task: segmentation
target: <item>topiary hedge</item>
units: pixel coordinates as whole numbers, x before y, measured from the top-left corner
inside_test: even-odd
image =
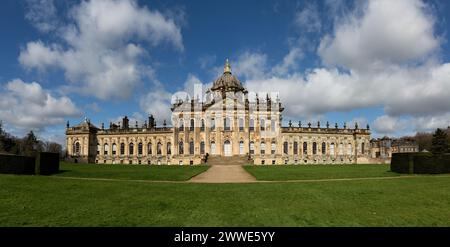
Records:
[[[9,174],[29,174],[27,175],[35,174],[35,158],[33,157],[15,155],[5,154],[1,154],[0,157],[0,173]]]
[[[430,153],[393,153],[391,161],[391,171],[399,173],[420,174],[431,174],[450,173],[450,154],[438,155],[434,155]]]
[[[34,174],[41,175],[48,175],[59,171],[59,153],[40,152],[35,159],[35,157],[24,156],[5,154],[0,154],[0,173],[7,174],[23,174],[30,175]]]
[[[36,174],[41,175],[47,175],[55,173],[59,171],[59,153],[41,152],[40,152],[36,158],[36,165],[35,170]]]

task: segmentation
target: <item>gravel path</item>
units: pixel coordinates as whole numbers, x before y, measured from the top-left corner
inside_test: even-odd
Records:
[[[236,165],[213,165],[206,171],[191,178],[188,182],[195,183],[243,183],[256,182],[256,178],[246,171],[242,166]]]

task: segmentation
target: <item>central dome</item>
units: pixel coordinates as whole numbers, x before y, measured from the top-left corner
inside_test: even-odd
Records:
[[[240,81],[231,73],[231,67],[227,59],[224,67],[224,71],[222,75],[218,78],[215,81],[211,89],[213,91],[236,91],[234,92],[241,91],[245,91],[245,89],[242,85]]]

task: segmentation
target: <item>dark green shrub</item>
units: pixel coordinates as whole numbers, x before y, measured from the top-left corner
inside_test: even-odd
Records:
[[[59,171],[59,153],[41,152],[40,152],[36,158],[36,174],[43,175],[47,175],[51,174],[56,173]]]
[[[436,155],[429,153],[396,153],[392,155],[391,164],[391,171],[399,173],[430,174],[450,173],[450,154]]]
[[[409,163],[409,157],[411,156],[406,153],[396,153],[392,155],[391,164],[391,171],[401,173],[412,173],[410,170],[408,163]]]
[[[9,174],[29,174],[27,175],[35,174],[35,158],[33,157],[14,155],[5,154],[1,154],[0,157],[0,173]]]

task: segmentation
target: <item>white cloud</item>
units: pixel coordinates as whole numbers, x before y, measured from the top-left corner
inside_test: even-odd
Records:
[[[135,127],[137,121],[138,127],[140,127],[144,124],[147,119],[142,113],[137,112],[133,112],[132,114],[127,116],[127,117],[129,121],[129,127]],[[115,118],[110,118],[108,123],[103,123],[105,128],[109,128],[109,124],[111,123],[115,124],[119,124],[122,128],[122,124],[123,118],[126,116],[119,116]],[[100,127],[102,123],[99,123],[98,126]]]
[[[19,79],[15,79],[7,83],[4,89],[0,94],[0,119],[4,121],[8,124],[20,129],[29,130],[41,130],[49,126],[63,124],[66,117],[75,117],[80,116],[80,112],[72,101],[67,97],[63,96],[59,97],[55,97],[41,87],[41,85],[36,82],[26,83]]]
[[[438,115],[430,116],[425,116],[417,117],[413,118],[411,122],[410,123],[413,129],[421,131],[433,131],[437,129],[438,128],[445,128],[450,126],[450,112],[446,112],[448,113]]]
[[[293,47],[289,52],[283,59],[282,63],[275,66],[272,70],[273,73],[278,75],[282,75],[287,73],[291,70],[296,68],[298,60],[302,58],[303,57],[303,53],[301,49],[297,47]]]
[[[40,41],[29,42],[21,52],[19,58],[20,63],[27,68],[34,68],[41,70],[51,67],[60,68],[65,72],[65,76],[77,85],[69,86],[69,89],[96,96],[101,99],[107,99],[111,97],[126,98],[130,96],[134,89],[151,68],[142,64],[140,58],[148,54],[148,50],[144,49],[145,45],[154,46],[169,43],[182,52],[183,47],[180,27],[175,24],[174,20],[166,17],[159,12],[150,10],[146,7],[141,7],[133,0],[116,1],[112,0],[100,0],[98,1],[84,1],[71,9],[69,17],[70,23],[59,28],[60,32],[57,33],[64,42],[60,44],[45,44]]]
[[[253,53],[248,51],[246,51],[238,57],[235,64],[231,64],[233,71],[233,73],[237,74],[246,78],[252,79],[261,78],[265,75],[265,71],[267,66],[267,55],[257,52]]]
[[[310,2],[308,2],[301,11],[297,12],[295,16],[295,20],[294,21],[297,26],[301,28],[302,31],[309,32],[320,32],[322,26],[320,17],[317,5]]]
[[[301,73],[288,69],[282,73],[276,73],[279,69],[268,69],[267,56],[262,53],[245,53],[241,57],[251,61],[242,64],[252,64],[247,71],[239,71],[244,75],[259,75],[257,76],[248,76],[247,85],[249,91],[258,91],[279,92],[282,101],[286,107],[286,115],[310,119],[314,116],[337,111],[341,112],[364,108],[383,107],[386,115],[379,118],[374,123],[378,131],[386,133],[433,128],[437,126],[445,127],[450,119],[450,63],[443,63],[433,57],[439,50],[440,40],[434,33],[434,17],[427,14],[427,7],[422,1],[370,1],[363,9],[362,14],[355,10],[346,20],[336,19],[334,35],[325,35],[318,50],[318,54],[329,67],[308,69]],[[289,59],[289,54],[273,68],[283,68]],[[411,122],[411,127],[404,127],[405,119]],[[427,123],[424,119],[430,120],[433,124]],[[344,72],[336,67],[344,68]]]
[[[392,134],[399,131],[403,131],[405,129],[407,122],[403,121],[396,117],[392,117],[385,115],[378,117],[374,122],[373,127],[375,131],[381,134]]]
[[[49,67],[53,66],[57,66],[61,60],[62,53],[61,52],[57,45],[52,45],[49,48],[40,41],[31,42],[27,43],[26,48],[20,53],[19,58],[19,62],[24,65],[28,68],[33,68],[37,69],[42,72],[46,70]]]
[[[166,120],[168,125],[170,124],[171,116],[171,110],[170,112],[172,94],[161,88],[150,91],[141,98],[139,103],[141,108],[144,112],[148,114],[152,114],[158,119]]]
[[[342,66],[351,69],[358,69],[377,68],[386,64],[407,62],[413,60],[421,60],[432,53],[440,44],[439,39],[435,37],[433,28],[434,22],[434,18],[426,13],[426,5],[419,0],[381,0],[377,1],[369,1],[364,7],[362,16],[358,11],[339,21],[335,25],[334,34],[324,36],[318,48],[318,53],[326,64]]]
[[[53,0],[27,0],[26,3],[27,12],[25,18],[36,28],[40,31],[46,33],[52,31],[56,29],[58,25],[57,10]]]

